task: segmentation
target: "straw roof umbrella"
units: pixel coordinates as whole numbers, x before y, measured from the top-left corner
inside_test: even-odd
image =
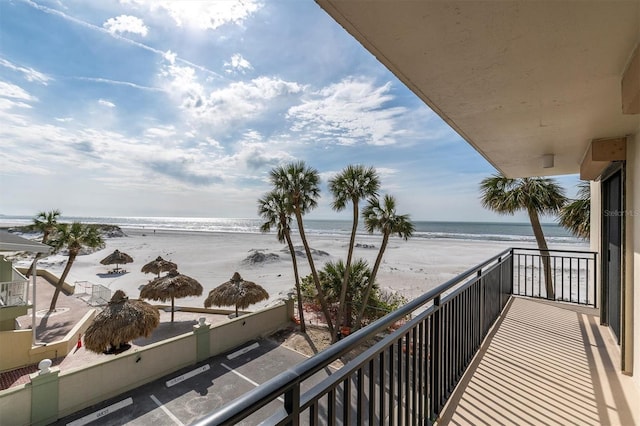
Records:
[[[113,253],[108,256],[99,262],[103,265],[117,264],[115,270],[117,272],[119,268],[118,267],[119,264],[124,264],[133,262],[133,258],[127,254],[116,249]]]
[[[235,306],[237,318],[239,308],[245,309],[250,305],[269,298],[268,292],[262,287],[254,282],[246,281],[242,278],[238,272],[235,272],[233,276],[230,280],[211,290],[203,305],[207,308],[213,305],[220,306]]]
[[[158,279],[161,272],[167,272],[173,269],[177,269],[177,265],[175,263],[165,260],[160,256],[146,264],[142,267],[141,272],[146,273],[152,273],[157,274]]]
[[[163,301],[171,300],[171,322],[174,322],[174,299],[190,296],[198,296],[202,295],[203,289],[202,285],[196,280],[185,275],[180,274],[176,269],[173,269],[165,275],[157,278],[148,283],[141,289],[140,296],[142,298]]]
[[[85,333],[84,343],[87,350],[100,353],[110,350],[117,350],[123,344],[140,337],[148,337],[159,324],[160,320],[160,315],[157,308],[141,300],[130,300],[122,290],[117,290],[107,305],[95,318]]]

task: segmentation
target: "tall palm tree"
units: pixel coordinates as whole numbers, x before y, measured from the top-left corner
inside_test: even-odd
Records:
[[[42,240],[41,239],[42,244],[47,244],[52,233],[55,232],[61,212],[56,209],[47,212],[41,211],[33,220],[32,228],[33,228],[43,233]],[[38,253],[34,259],[26,274],[27,279],[29,277],[38,259],[42,257],[42,254]]]
[[[590,239],[590,186],[589,182],[580,182],[578,185],[577,199],[574,200],[563,206],[560,212],[560,225],[568,229],[571,233],[580,238],[586,239]]]
[[[380,184],[379,178],[376,170],[372,167],[365,167],[361,165],[348,165],[344,170],[329,180],[329,188],[333,195],[332,208],[337,211],[341,211],[346,208],[348,203],[351,202],[353,209],[353,216],[352,227],[346,263],[344,269],[344,275],[338,305],[338,309],[336,321],[336,326],[341,327],[346,308],[345,304],[354,247],[359,215],[359,204],[361,200],[372,197],[376,197]]]
[[[274,190],[269,192],[258,200],[258,206],[259,214],[265,221],[261,226],[260,230],[263,232],[268,232],[274,227],[276,228],[278,241],[282,243],[286,242],[292,258],[296,292],[298,301],[298,311],[300,322],[300,330],[306,334],[306,327],[304,317],[304,311],[295,251],[291,238],[290,231],[291,216],[288,207],[288,202],[286,194],[282,191],[278,190]]]
[[[389,195],[385,195],[382,202],[377,198],[370,198],[362,213],[366,230],[370,233],[377,231],[381,231],[383,239],[377,256],[374,265],[367,288],[364,294],[362,303],[357,316],[355,325],[355,329],[360,328],[363,316],[373,288],[378,271],[390,236],[395,234],[406,241],[412,235],[415,228],[408,215],[400,215],[396,213],[396,202],[394,197]]]
[[[508,178],[501,174],[497,174],[482,180],[480,185],[481,193],[481,201],[483,206],[500,214],[513,214],[517,211],[523,210],[527,212],[530,220],[535,238],[541,254],[544,270],[547,299],[556,299],[552,279],[551,263],[549,257],[548,248],[539,219],[539,214],[558,214],[560,210],[566,203],[566,199],[563,189],[551,178],[540,177],[520,178],[516,179]]]
[[[91,226],[77,222],[70,224],[64,223],[58,224],[56,234],[50,242],[54,249],[54,252],[59,252],[62,248],[67,248],[68,252],[68,259],[63,272],[58,281],[50,306],[49,311],[54,311],[58,297],[67,276],[77,256],[84,247],[95,248],[101,247],[104,243],[102,238],[97,228],[93,226]]]
[[[302,216],[316,207],[320,192],[319,185],[320,180],[318,171],[316,169],[309,167],[302,161],[298,161],[274,168],[270,173],[270,179],[275,188],[284,192],[287,196],[287,206],[289,213],[293,213],[296,219],[299,232],[305,251],[324,316],[327,323],[328,330],[333,337],[334,329],[326,299],[322,290],[309,245],[304,230]]]

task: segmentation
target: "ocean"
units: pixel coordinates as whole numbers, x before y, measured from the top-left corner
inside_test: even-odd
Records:
[[[261,219],[231,218],[197,218],[175,217],[62,217],[61,222],[78,221],[84,223],[117,225],[126,230],[127,228],[199,232],[254,233],[260,233]],[[530,223],[463,222],[413,221],[415,230],[412,238],[526,242],[535,242]],[[348,235],[351,230],[351,222],[346,220],[320,220],[304,219],[305,233],[312,235]],[[584,244],[585,241],[574,237],[567,230],[556,224],[543,224],[543,229],[548,243],[575,244]],[[31,224],[33,217],[19,216],[0,215],[0,228]],[[365,234],[366,232],[360,223],[359,233]],[[298,232],[293,224],[294,232]]]

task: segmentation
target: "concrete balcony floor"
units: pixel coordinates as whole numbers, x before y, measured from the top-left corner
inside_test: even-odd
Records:
[[[597,309],[523,298],[512,298],[506,310],[470,367],[442,414],[438,424],[451,425],[631,425],[640,424],[640,397],[631,377],[620,374],[620,351],[609,328],[600,326]]]

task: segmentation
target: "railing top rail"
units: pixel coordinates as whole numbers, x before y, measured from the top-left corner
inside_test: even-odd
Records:
[[[16,284],[14,285],[23,284],[27,284],[28,282],[28,281],[25,277],[24,281],[23,279],[10,281],[0,282],[0,285],[9,285]]]
[[[268,403],[276,395],[280,395],[287,389],[299,382],[308,378],[357,346],[364,340],[371,338],[381,331],[389,327],[399,320],[411,314],[417,309],[445,293],[466,279],[504,256],[511,254],[512,249],[508,249],[471,268],[411,301],[392,313],[355,332],[312,357],[271,379],[260,386],[251,390],[239,398],[233,401],[193,423],[199,426],[203,425],[216,424],[223,420],[229,424],[240,419],[244,410],[249,406],[257,410]]]
[[[559,249],[549,248],[545,251],[556,253],[563,253],[586,254],[591,254],[596,255],[599,253],[594,251],[580,250],[575,250]],[[539,252],[542,250],[538,248],[527,247],[529,248],[523,247],[513,247],[512,250],[517,251],[534,251]]]

